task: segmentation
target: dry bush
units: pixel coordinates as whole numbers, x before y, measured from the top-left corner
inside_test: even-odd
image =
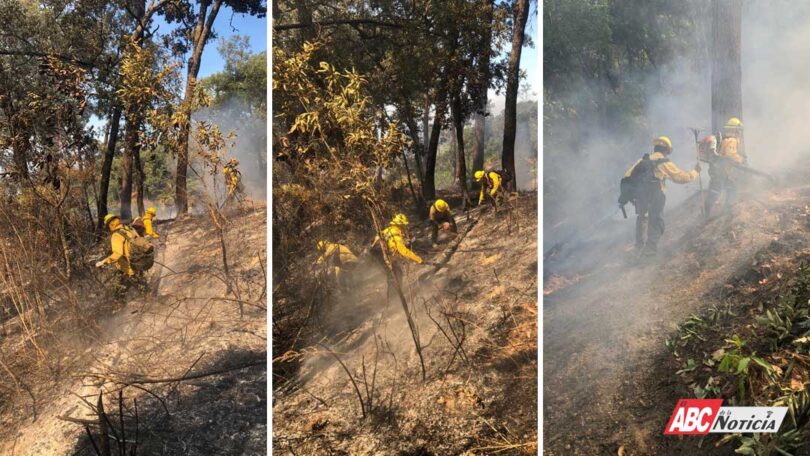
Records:
[[[384,177],[394,169],[395,160],[408,145],[408,140],[392,123],[385,121],[384,108],[372,106],[365,89],[366,79],[354,71],[340,71],[327,62],[317,61],[315,54],[322,43],[306,43],[299,52],[292,54],[280,48],[274,49],[273,70],[274,113],[273,220],[273,270],[275,358],[280,361],[294,359],[293,353],[312,314],[329,293],[312,268],[317,239],[346,243],[358,253],[379,229],[371,218],[384,219],[394,214],[389,205],[395,199],[393,183]],[[291,368],[282,361],[273,364],[277,374]]]

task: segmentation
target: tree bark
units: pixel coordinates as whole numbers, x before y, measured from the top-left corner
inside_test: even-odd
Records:
[[[525,26],[528,18],[529,8],[529,0],[517,0],[515,6],[515,16],[512,40],[512,47],[507,70],[507,85],[505,98],[504,121],[504,134],[501,165],[512,177],[506,185],[508,191],[512,192],[516,191],[516,179],[514,153],[516,130],[517,97],[519,86],[519,70],[521,54],[524,41]]]
[[[139,216],[143,216],[145,213],[144,198],[144,185],[145,175],[142,164],[141,155],[141,147],[137,146],[133,151],[134,166],[136,174],[135,184],[136,200]]]
[[[469,198],[467,184],[466,161],[464,142],[464,122],[462,116],[462,112],[460,94],[456,93],[453,97],[451,108],[457,147],[456,156],[456,166],[454,178],[454,185],[460,189],[463,197],[463,209],[466,210],[469,202]]]
[[[432,201],[435,197],[435,173],[436,161],[439,138],[442,128],[441,123],[443,115],[438,108],[434,119],[428,148],[426,152],[425,175],[423,193],[425,201]]]
[[[713,11],[711,53],[712,75],[712,131],[716,132],[721,130],[723,126],[730,117],[737,117],[742,119],[742,93],[741,84],[742,80],[741,61],[741,32],[742,0],[716,0],[712,2]]]
[[[494,4],[493,0],[483,0],[483,6],[485,10],[484,16],[489,26],[485,34],[479,57],[479,74],[481,79],[479,89],[479,103],[473,117],[473,122],[475,142],[473,153],[473,171],[483,170],[485,157],[486,131],[486,113],[488,105],[488,92],[491,76],[490,63],[492,48],[492,25],[494,17]]]
[[[430,138],[429,126],[430,114],[430,110],[431,104],[429,96],[426,93],[425,97],[425,101],[422,114],[422,124],[423,146],[423,150],[427,150],[429,148]]]
[[[187,178],[189,159],[189,137],[191,130],[192,99],[200,67],[202,53],[221,5],[221,0],[215,0],[209,14],[207,10],[210,2],[206,1],[201,3],[199,15],[192,37],[193,47],[192,55],[189,61],[187,77],[184,94],[183,107],[185,114],[184,118],[180,125],[179,139],[178,143],[175,197],[175,203],[178,216],[188,212]]]
[[[126,119],[124,149],[122,157],[121,178],[121,185],[119,197],[120,205],[120,211],[119,216],[122,221],[131,219],[132,215],[131,207],[133,179],[133,158],[135,150],[138,146],[138,137],[139,121],[136,117]]]

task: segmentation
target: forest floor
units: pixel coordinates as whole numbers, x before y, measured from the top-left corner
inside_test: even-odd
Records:
[[[126,300],[108,301],[106,307],[81,309],[95,326],[85,334],[57,330],[42,339],[45,352],[48,367],[32,366],[24,378],[31,394],[5,395],[0,410],[0,455],[96,455],[92,445],[101,445],[96,425],[90,425],[94,437],[91,443],[80,420],[99,421],[95,408],[102,392],[112,434],[127,441],[128,453],[136,446],[138,455],[263,455],[266,447],[266,274],[266,207],[249,207],[226,214],[230,221],[226,235],[230,280],[225,279],[220,239],[207,215],[192,216],[156,225],[161,237],[156,266],[149,272],[150,290],[146,295],[128,294]],[[3,353],[13,353],[21,347],[14,319],[2,323],[7,336],[0,343]],[[80,302],[99,302],[100,287],[74,285]],[[112,454],[118,454],[118,443],[112,438]],[[122,396],[123,413],[119,413],[119,390]],[[234,291],[229,292],[226,283],[231,283]],[[106,240],[98,255],[107,248]]]
[[[514,210],[496,213],[475,208],[466,215],[455,211],[461,240],[451,237],[434,249],[429,245],[427,224],[415,223],[411,231],[418,239],[414,248],[426,260],[439,261],[457,246],[444,267],[431,275],[432,266],[410,265],[404,292],[421,340],[426,376],[423,380],[415,346],[399,296],[388,288],[381,268],[367,260],[354,272],[355,284],[349,292],[334,294],[322,315],[316,317],[321,329],[318,340],[310,340],[296,378],[274,382],[273,441],[276,455],[356,455],[535,454],[537,450],[537,239],[536,194],[524,194],[513,200]]]
[[[655,261],[642,260],[632,251],[634,219],[604,226],[605,235],[593,242],[582,242],[559,257],[545,261],[544,342],[544,453],[550,455],[598,455],[733,454],[733,445],[716,447],[690,435],[682,438],[662,435],[678,399],[695,395],[675,372],[684,367],[676,362],[665,341],[677,333],[678,325],[691,315],[727,306],[730,315],[739,315],[750,327],[755,315],[750,310],[773,298],[772,283],[797,272],[799,263],[810,256],[810,232],[808,222],[810,186],[794,184],[807,179],[798,175],[784,178],[793,185],[748,192],[735,207],[732,215],[721,215],[703,224],[697,195],[666,212],[667,229]],[[709,354],[730,334],[716,333],[705,344]]]

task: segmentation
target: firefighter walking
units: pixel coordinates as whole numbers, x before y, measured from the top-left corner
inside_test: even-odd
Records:
[[[660,136],[653,141],[653,151],[634,163],[627,171],[623,180],[631,183],[632,195],[629,200],[634,203],[637,214],[635,240],[635,246],[637,250],[652,256],[656,255],[658,243],[665,230],[665,225],[663,214],[666,201],[665,190],[665,183],[667,179],[679,184],[689,183],[696,179],[701,169],[698,162],[694,169],[688,172],[683,171],[668,158],[672,152],[672,142],[668,136]]]

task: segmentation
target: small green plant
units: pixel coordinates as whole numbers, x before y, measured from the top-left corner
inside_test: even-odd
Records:
[[[743,348],[746,344],[736,333],[731,339],[725,339],[725,342],[731,345],[729,349],[723,355],[718,366],[718,372],[730,374],[736,377],[737,383],[737,398],[740,403],[746,400],[746,383],[750,385],[751,361],[769,373],[772,372],[772,367],[753,352],[749,355],[745,354]]]

